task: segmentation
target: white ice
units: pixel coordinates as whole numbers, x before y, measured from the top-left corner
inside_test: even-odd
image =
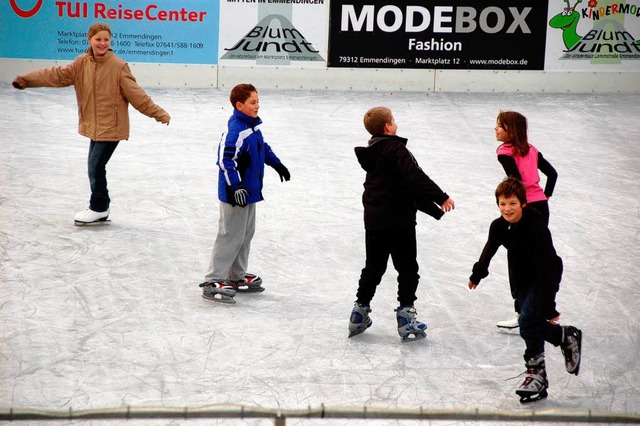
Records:
[[[332,405],[349,406],[504,409],[519,412],[548,409],[587,409],[640,413],[640,182],[640,95],[359,92],[260,90],[264,135],[292,174],[291,182],[281,183],[276,172],[268,168],[249,269],[263,277],[267,292],[238,296],[235,307],[204,301],[198,285],[204,278],[217,228],[218,210],[215,148],[231,111],[227,91],[146,89],[173,117],[167,128],[131,109],[132,137],[120,144],[108,166],[112,223],[98,227],[74,227],[73,214],[87,207],[89,190],[86,168],[88,140],[77,134],[77,109],[73,89],[28,89],[20,92],[3,83],[0,94],[0,407],[64,410],[132,406],[197,406],[228,403],[291,409]],[[551,205],[551,232],[566,269],[557,300],[562,322],[584,330],[582,366],[578,377],[566,373],[560,350],[547,344],[549,398],[532,406],[521,406],[514,391],[522,380],[524,344],[517,332],[498,332],[495,323],[512,315],[504,248],[497,253],[488,277],[474,293],[467,290],[467,279],[485,241],[490,221],[498,215],[493,193],[504,173],[495,155],[494,123],[499,109],[514,109],[529,117],[530,139],[560,173]],[[438,222],[422,214],[417,225],[421,281],[416,304],[419,318],[429,325],[427,340],[402,345],[395,329],[396,275],[391,263],[372,303],[373,326],[363,334],[348,340],[347,327],[365,254],[361,198],[363,174],[352,149],[368,140],[361,119],[366,109],[379,105],[389,106],[421,167],[456,201],[456,209]],[[272,424],[271,420],[159,420],[126,424]],[[289,420],[286,424],[421,424],[428,422]],[[108,424],[99,420],[73,424]]]

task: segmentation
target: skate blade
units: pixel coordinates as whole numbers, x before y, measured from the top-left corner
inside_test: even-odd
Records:
[[[547,398],[548,394],[548,393],[545,389],[538,393],[539,394],[534,394],[523,392],[516,391],[516,394],[520,396],[520,403],[523,404],[527,404],[539,401]]]
[[[417,341],[425,339],[427,337],[426,332],[421,332],[423,333],[416,333],[412,335],[414,336],[410,338],[411,334],[406,336],[401,336],[401,339],[402,343],[408,343]]]
[[[505,329],[510,330],[519,328],[519,325],[512,326],[508,326],[500,325],[496,324],[497,328],[501,329]]]
[[[578,347],[579,359],[575,369],[572,373],[571,371],[570,374],[578,375],[580,368],[581,361],[582,357],[582,331],[578,330],[578,334],[577,341]]]
[[[365,327],[367,328],[359,329],[354,331],[350,331],[348,337],[349,338],[351,338],[357,335],[364,333],[367,329],[369,327]]]
[[[366,330],[372,326],[372,319],[371,321],[370,317],[368,322],[362,326],[354,330],[349,329],[349,333],[348,337],[350,338],[357,335],[364,333]]]
[[[266,290],[265,289],[265,288],[261,286],[241,286],[236,288],[235,287],[236,292],[241,293],[260,293]]]
[[[235,304],[236,300],[232,297],[227,296],[217,293],[219,294],[209,295],[205,295],[203,294],[202,296],[205,300],[218,303],[229,304]]]
[[[95,226],[106,225],[108,224],[112,221],[108,219],[99,219],[98,221],[90,222],[74,221],[74,225],[82,227],[83,226]]]

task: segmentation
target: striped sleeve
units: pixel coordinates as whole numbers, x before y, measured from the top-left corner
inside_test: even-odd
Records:
[[[219,145],[218,157],[219,159],[219,166],[222,172],[227,185],[234,189],[241,185],[242,179],[238,169],[237,160],[242,150],[245,138],[252,134],[251,129],[245,129],[238,133],[233,132],[223,136]]]

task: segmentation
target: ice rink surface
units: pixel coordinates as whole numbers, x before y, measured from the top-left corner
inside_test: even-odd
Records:
[[[263,294],[238,295],[234,307],[205,301],[198,285],[204,278],[218,225],[216,147],[231,112],[227,90],[145,89],[173,118],[167,128],[131,109],[131,138],[119,145],[107,168],[112,205],[109,225],[94,227],[74,227],[73,215],[88,206],[89,188],[86,167],[88,140],[77,134],[77,108],[72,88],[15,90],[5,83],[0,86],[0,398],[0,407],[64,410],[130,406],[196,406],[231,403],[271,408],[300,409],[322,405],[396,407],[505,409],[520,412],[549,409],[584,409],[640,413],[640,99],[639,95],[415,93],[260,90],[264,136],[292,174],[291,182],[281,183],[275,170],[267,169],[249,270],[263,277],[267,289]],[[579,377],[567,374],[559,348],[546,345],[550,397],[534,405],[521,406],[514,391],[522,380],[524,343],[516,332],[498,332],[495,322],[513,316],[504,248],[495,256],[489,276],[474,293],[467,289],[468,276],[483,247],[490,222],[499,215],[492,192],[505,175],[495,156],[494,120],[500,109],[515,109],[529,118],[529,138],[560,173],[550,205],[552,235],[566,269],[557,301],[562,323],[583,329],[583,359]],[[366,109],[380,105],[392,108],[401,135],[427,174],[456,201],[456,210],[438,221],[421,214],[417,227],[421,281],[416,304],[419,319],[429,324],[427,340],[402,345],[395,328],[396,276],[391,264],[372,303],[373,326],[364,334],[348,340],[347,327],[365,254],[361,198],[364,175],[352,150],[369,139],[361,120]],[[426,425],[428,421],[288,420],[287,425]],[[125,424],[270,425],[272,420],[130,421]],[[46,424],[116,424],[102,421],[46,422]],[[452,420],[430,424],[459,424]]]

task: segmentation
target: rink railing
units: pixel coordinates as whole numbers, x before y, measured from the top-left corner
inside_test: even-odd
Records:
[[[303,409],[277,409],[238,405],[215,405],[195,407],[136,407],[128,406],[104,409],[67,410],[9,409],[0,409],[0,420],[7,421],[62,420],[104,420],[127,419],[212,419],[216,418],[261,419],[272,419],[275,426],[285,426],[287,419],[357,419],[432,420],[485,421],[521,421],[593,423],[614,423],[640,424],[640,413],[611,412],[586,409],[550,409],[518,411],[491,409],[459,409],[393,408],[326,406],[322,403],[320,407]]]

